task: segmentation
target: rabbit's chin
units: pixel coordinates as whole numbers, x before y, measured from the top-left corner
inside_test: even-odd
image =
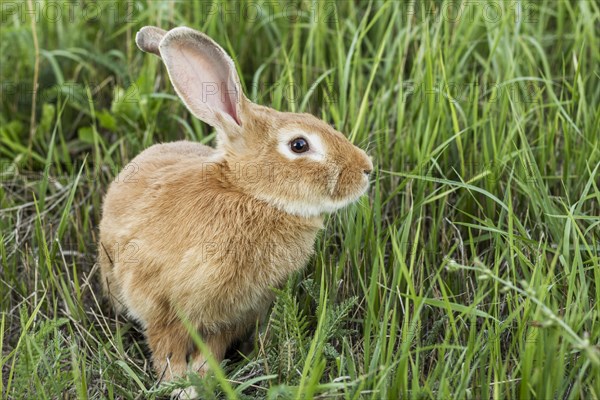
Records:
[[[309,203],[309,202],[299,200],[295,201],[291,200],[285,200],[269,198],[265,196],[260,199],[265,201],[277,208],[287,213],[298,216],[308,218],[320,216],[327,213],[331,213],[343,208],[352,203],[356,202],[366,191],[366,186],[365,189],[352,196],[342,199],[323,199],[319,201]]]

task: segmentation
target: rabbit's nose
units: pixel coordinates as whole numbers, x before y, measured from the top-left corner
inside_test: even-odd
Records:
[[[373,165],[372,158],[365,153],[366,159],[366,163],[365,163],[362,165],[363,169],[363,173],[368,176],[372,173],[373,169]]]

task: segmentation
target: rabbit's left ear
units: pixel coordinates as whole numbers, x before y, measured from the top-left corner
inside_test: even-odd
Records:
[[[157,27],[151,26],[145,26],[137,32],[136,36],[135,41],[137,45],[141,50],[145,52],[152,53],[160,57],[159,46],[160,42],[167,32],[164,30]]]
[[[177,93],[194,116],[214,127],[219,128],[227,134],[238,133],[242,125],[245,97],[242,92],[238,76],[233,61],[221,47],[210,38],[202,33],[186,27],[178,27],[167,32],[159,43],[159,51]]]

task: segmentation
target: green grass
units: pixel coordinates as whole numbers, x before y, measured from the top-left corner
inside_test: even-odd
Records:
[[[0,221],[1,391],[4,398],[159,398],[168,395],[173,387],[157,386],[141,331],[131,322],[113,313],[102,297],[95,260],[97,233],[103,194],[120,167],[152,143],[182,139],[214,143],[211,128],[192,118],[177,98],[158,59],[138,51],[133,41],[136,30],[147,24],[168,28],[185,24],[208,33],[233,54],[249,98],[281,110],[310,111],[331,123],[372,154],[377,168],[368,197],[328,218],[309,265],[280,291],[267,325],[257,328],[253,351],[244,357],[234,354],[209,378],[189,377],[205,398],[484,399],[599,399],[600,395],[600,8],[596,1],[486,1],[464,3],[458,15],[456,2],[424,1],[412,9],[407,2],[248,2],[226,5],[218,2],[170,3],[163,1],[101,2],[103,9],[64,8],[58,17],[52,1],[2,2],[0,34],[2,101],[0,108]],[[32,130],[33,79],[38,83]]]

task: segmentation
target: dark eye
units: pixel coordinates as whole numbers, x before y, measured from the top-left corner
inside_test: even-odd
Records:
[[[304,138],[300,137],[299,138],[293,139],[290,143],[291,150],[296,153],[303,153],[309,150],[309,144]]]

